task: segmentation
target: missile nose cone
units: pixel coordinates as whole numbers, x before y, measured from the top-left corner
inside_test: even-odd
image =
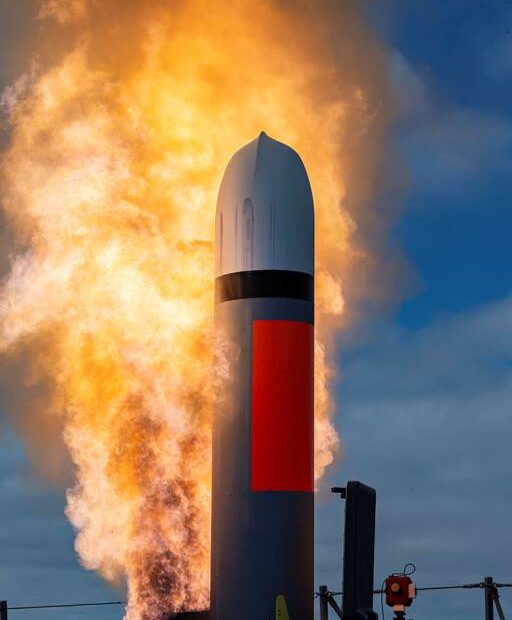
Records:
[[[216,276],[242,271],[263,270],[286,270],[314,274],[314,218],[312,193],[306,171],[298,154],[288,146],[267,136],[263,131],[259,137],[242,148],[231,158],[223,177],[218,196],[216,220]]]

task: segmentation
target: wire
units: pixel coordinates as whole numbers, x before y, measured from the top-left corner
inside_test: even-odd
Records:
[[[409,576],[415,573],[416,571],[416,565],[413,563],[408,563],[404,565],[403,571],[395,572],[390,575],[394,576]],[[407,570],[409,566],[410,568],[411,569]]]
[[[91,602],[69,603],[33,605],[9,606],[6,609],[10,611],[23,610],[48,609],[85,607],[125,605],[127,601],[107,601],[105,602]],[[441,586],[417,587],[416,591],[429,591],[444,590],[465,589],[484,588],[489,586],[483,582],[465,584]],[[372,594],[380,594],[382,615],[383,620],[385,620],[383,601],[385,578],[379,590],[374,590]],[[409,575],[414,574],[416,567],[411,563],[405,565],[403,573],[392,573],[395,575]],[[512,583],[493,583],[494,587],[499,588],[512,588]],[[328,593],[332,596],[342,596],[342,591]],[[319,592],[314,592],[314,599],[323,595]],[[409,566],[413,566],[412,572],[405,572]]]
[[[416,571],[416,565],[413,563],[406,563],[403,570],[403,575],[408,576],[409,576],[415,573]],[[407,571],[408,567],[410,567],[409,572],[408,569]]]
[[[485,586],[481,583],[475,583],[473,584],[454,585],[450,586],[437,586],[417,588],[416,587],[417,591],[447,590],[460,589],[464,589],[481,588]]]
[[[416,587],[416,591],[425,591],[444,590],[463,589],[482,588],[486,587],[484,583],[474,583],[470,584],[454,585],[442,586],[420,587]],[[498,587],[512,587],[512,584],[494,584]],[[385,591],[381,589],[382,590],[374,590],[373,593],[376,594],[381,594]],[[397,573],[401,575],[404,573]]]
[[[110,601],[108,602],[68,603],[58,604],[37,605],[23,606],[11,606],[7,607],[7,610],[23,610],[46,609],[64,608],[79,607],[100,606],[119,605],[123,605],[127,602],[123,601]]]

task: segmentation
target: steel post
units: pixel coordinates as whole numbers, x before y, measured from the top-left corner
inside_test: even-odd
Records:
[[[319,600],[320,616],[320,620],[328,620],[328,590],[327,586],[320,586],[319,591]]]
[[[485,577],[484,581],[485,597],[485,608],[484,606],[485,614],[485,620],[494,620],[493,590],[494,584],[492,577]]]

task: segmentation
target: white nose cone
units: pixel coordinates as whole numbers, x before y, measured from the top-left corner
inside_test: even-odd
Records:
[[[218,197],[216,219],[216,277],[235,272],[259,270],[283,270],[296,271],[314,275],[314,218],[312,194],[306,171],[298,154],[291,148],[261,133],[259,137],[235,153],[228,165],[222,180]]]

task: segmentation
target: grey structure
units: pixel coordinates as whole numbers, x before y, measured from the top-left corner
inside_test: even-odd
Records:
[[[220,189],[217,211],[216,322],[226,335],[231,348],[232,372],[226,397],[215,418],[213,444],[212,570],[211,593],[211,620],[264,620],[275,617],[277,596],[284,596],[290,618],[294,620],[313,620],[313,544],[314,498],[312,490],[253,490],[251,485],[253,416],[253,337],[254,321],[278,321],[314,325],[313,280],[314,233],[312,196],[304,165],[292,149],[261,134],[259,138],[236,153],[228,166]],[[280,439],[288,452],[294,449],[286,435]],[[312,395],[313,371],[303,379],[311,384]],[[296,422],[291,414],[289,421],[290,427]],[[270,462],[277,455],[269,454]]]

